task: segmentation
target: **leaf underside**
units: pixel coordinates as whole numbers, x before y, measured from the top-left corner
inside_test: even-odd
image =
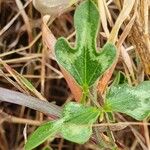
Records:
[[[124,113],[136,119],[137,120],[142,120],[147,117],[150,116],[150,81],[144,81],[144,82],[135,87],[132,87],[126,84],[121,85],[119,86],[115,86],[111,88],[106,97],[107,101],[105,105],[106,111],[108,111],[119,112]]]
[[[56,58],[59,64],[67,71],[71,74],[79,85],[84,88],[85,87],[89,87],[94,84],[97,79],[110,67],[113,62],[116,55],[116,49],[114,45],[110,43],[106,43],[103,48],[99,51],[97,53],[96,46],[96,39],[99,27],[100,18],[99,13],[96,6],[95,5],[91,0],[87,0],[81,4],[76,10],[74,18],[76,33],[76,44],[75,48],[72,48],[66,40],[65,38],[59,38],[56,43],[55,48],[55,52]]]

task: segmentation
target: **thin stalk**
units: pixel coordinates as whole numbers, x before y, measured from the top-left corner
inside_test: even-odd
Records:
[[[3,88],[0,87],[0,101],[7,102],[20,105],[25,106],[30,108],[44,113],[48,115],[52,115],[58,117],[60,117],[61,113],[61,108],[58,106],[52,103],[46,102],[48,101],[43,101],[34,97],[25,95],[25,94],[18,92],[10,90]]]
[[[113,133],[110,128],[111,127],[108,127],[107,134],[112,144],[113,148],[113,149],[117,148],[115,143],[115,139]],[[110,123],[108,115],[106,113],[105,118],[108,124],[109,123]]]

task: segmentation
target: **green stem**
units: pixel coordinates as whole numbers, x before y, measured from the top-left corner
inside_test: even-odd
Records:
[[[86,104],[87,100],[89,96],[89,87],[87,86],[83,86],[83,93],[82,91],[83,96],[82,94],[81,104]]]
[[[110,139],[111,142],[114,149],[116,148],[115,139],[113,133],[108,126],[107,134]],[[107,112],[105,116],[107,123],[110,123],[109,118],[107,114]]]

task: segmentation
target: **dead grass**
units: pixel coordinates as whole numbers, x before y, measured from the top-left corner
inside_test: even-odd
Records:
[[[33,7],[30,0],[29,1],[17,0],[1,0],[0,3],[0,80],[0,87],[4,87],[9,89],[18,90],[28,95],[32,95],[42,100],[56,101],[57,105],[62,105],[68,99],[73,99],[72,95],[55,60],[53,53],[53,44],[56,38],[63,36],[67,37],[69,41],[74,42],[74,38],[73,13],[76,6],[73,6],[65,13],[53,18],[49,26],[51,33],[50,39],[51,43],[47,43],[46,39],[49,38],[47,32],[41,31],[42,20],[40,15]],[[142,81],[150,79],[150,4],[149,0],[98,0],[98,4],[101,17],[101,28],[98,39],[98,46],[103,45],[107,40],[113,42],[117,47],[118,58],[112,68],[107,71],[99,83],[98,90],[102,93],[104,93],[108,85],[113,79],[113,74],[119,71],[123,72],[128,81],[129,84],[136,85]],[[31,133],[41,121],[50,119],[49,117],[42,114],[26,108],[7,103],[0,103],[1,112],[0,117],[0,150],[22,150],[24,144],[26,135]],[[122,130],[116,131],[111,131],[112,140],[115,141],[119,148],[125,150],[150,150],[149,123],[145,120],[139,123],[125,116],[116,113],[116,120],[123,123],[120,125],[128,125],[128,127]],[[82,146],[67,142],[59,138],[50,144],[54,149],[65,150],[93,149],[94,150],[98,149],[94,143],[88,143]],[[101,137],[110,144],[111,140],[104,133],[100,133]],[[29,87],[27,83],[23,82],[23,77],[24,77],[31,81],[34,87]],[[50,143],[48,140],[43,146],[44,147]],[[102,125],[105,126],[111,125],[107,123]],[[45,38],[40,37],[44,33]],[[26,129],[26,124],[30,124]],[[114,126],[117,130],[118,125]]]

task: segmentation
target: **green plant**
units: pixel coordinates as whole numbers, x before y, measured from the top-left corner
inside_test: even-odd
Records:
[[[116,49],[114,45],[110,43],[106,43],[102,49],[98,53],[96,50],[96,38],[99,27],[99,23],[100,19],[98,10],[95,4],[90,0],[85,0],[76,10],[74,19],[76,31],[76,43],[75,48],[72,48],[67,41],[63,38],[59,38],[55,46],[55,50],[56,58],[61,67],[63,67],[74,78],[77,83],[82,89],[82,93],[83,95],[80,103],[71,102],[66,104],[63,109],[61,117],[57,120],[48,122],[39,127],[29,138],[25,146],[25,150],[29,150],[34,148],[46,140],[50,138],[55,138],[56,135],[60,135],[64,138],[70,141],[82,144],[89,140],[91,136],[92,132],[92,127],[94,123],[101,115],[101,120],[105,113],[109,113],[118,112],[124,113],[138,120],[142,120],[150,115],[150,82],[146,81],[136,87],[131,87],[127,84],[117,85],[113,85],[107,92],[105,101],[104,105],[100,107],[95,99],[91,97],[91,88],[95,87],[97,82],[96,82],[103,74],[113,63],[116,57]],[[89,103],[93,106],[88,106]]]

